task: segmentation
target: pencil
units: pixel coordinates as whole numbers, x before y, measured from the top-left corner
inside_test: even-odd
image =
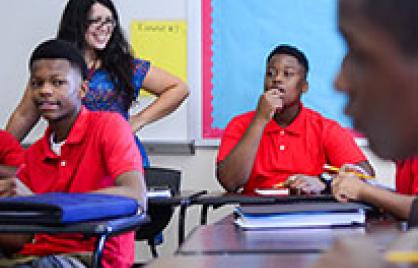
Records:
[[[272,188],[280,188],[287,187],[291,184],[293,183],[293,182],[296,178],[294,176],[290,176],[286,181],[282,182],[281,182],[274,184]]]
[[[281,183],[277,183],[273,185],[273,188],[281,188],[285,186],[285,182],[279,182]]]
[[[354,175],[363,179],[374,179],[375,177],[358,172],[354,171],[349,171],[348,173],[354,174]],[[330,171],[339,172],[340,170],[340,168],[330,165],[326,164],[322,167],[326,170]]]
[[[390,251],[385,254],[385,259],[390,262],[397,263],[418,263],[418,251],[412,251],[414,250],[410,251]]]

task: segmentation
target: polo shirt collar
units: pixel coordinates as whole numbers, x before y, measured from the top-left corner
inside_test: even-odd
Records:
[[[269,133],[272,132],[277,132],[285,130],[286,132],[291,133],[296,135],[300,135],[304,132],[305,126],[304,128],[304,124],[306,117],[306,108],[302,105],[304,104],[301,104],[299,113],[296,117],[291,124],[286,127],[283,128],[273,119],[268,123],[265,129],[265,131]]]
[[[76,144],[80,143],[83,139],[87,132],[88,126],[88,117],[89,113],[87,109],[83,106],[82,106],[79,113],[69,134],[64,145],[67,144]],[[43,149],[44,147],[45,158],[58,158],[58,156],[52,151],[50,147],[49,138],[52,132],[51,128],[48,127],[42,139]]]

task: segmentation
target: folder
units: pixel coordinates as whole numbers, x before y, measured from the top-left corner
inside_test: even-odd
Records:
[[[45,193],[22,197],[18,197],[0,198],[0,223],[30,223],[39,224],[63,224],[107,219],[134,215],[138,213],[139,203],[134,199],[116,195],[89,193]]]

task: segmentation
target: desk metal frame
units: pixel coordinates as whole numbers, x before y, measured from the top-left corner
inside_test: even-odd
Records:
[[[5,223],[0,221],[0,233],[10,233],[33,234],[39,233],[50,234],[61,234],[65,233],[67,234],[76,233],[88,236],[97,236],[97,239],[92,261],[92,267],[101,267],[101,260],[105,243],[108,238],[122,233],[140,228],[141,225],[149,221],[148,217],[143,214],[115,219],[91,222],[68,224],[63,225],[41,224],[34,224],[22,222],[14,224],[9,222]]]
[[[179,216],[178,233],[178,244],[179,246],[184,242],[185,238],[185,221],[187,212],[187,208],[191,205],[195,203],[195,200],[201,196],[205,195],[208,192],[205,190],[201,190],[197,191],[183,191],[173,196],[168,198],[166,197],[150,198],[148,201],[149,206],[155,205],[164,206],[164,205],[171,206],[179,206],[180,208]]]

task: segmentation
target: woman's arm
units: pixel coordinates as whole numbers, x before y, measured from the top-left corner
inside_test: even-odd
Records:
[[[13,135],[20,141],[22,141],[33,127],[38,121],[40,117],[39,111],[37,109],[32,99],[31,95],[31,91],[27,87],[21,100],[9,119],[6,126],[6,130]]]
[[[131,116],[129,123],[130,123],[133,130],[135,132],[139,130],[144,126],[161,118],[162,118],[177,109],[184,100],[189,94],[186,84],[177,77],[156,67],[151,66],[143,82],[143,88],[158,97],[155,101],[146,108],[137,114]]]

